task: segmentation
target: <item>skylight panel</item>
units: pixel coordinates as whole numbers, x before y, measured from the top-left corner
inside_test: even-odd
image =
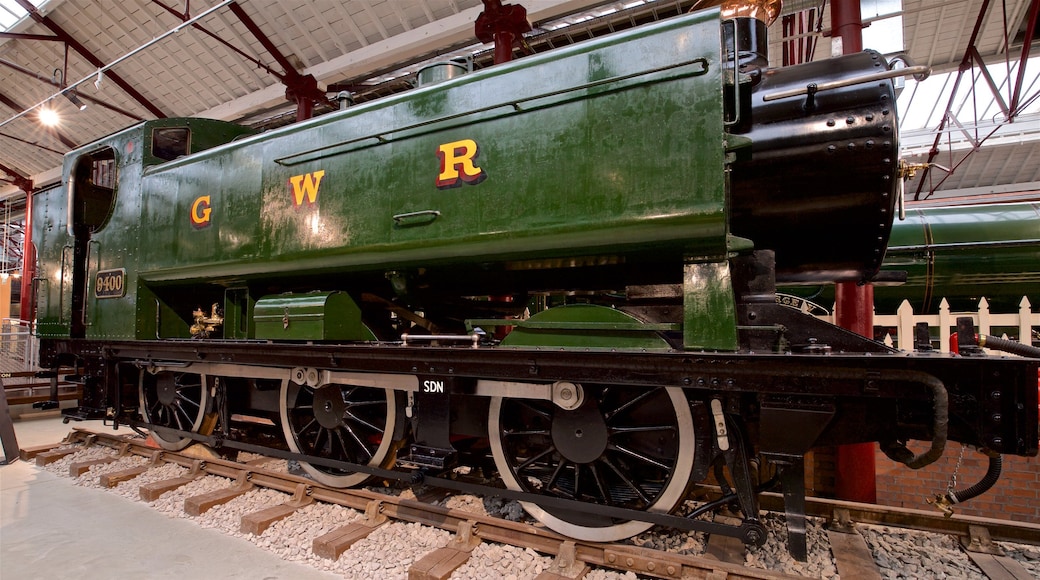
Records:
[[[0,32],[5,32],[9,30],[14,26],[22,19],[27,16],[27,12],[14,0],[0,0]],[[46,0],[30,0],[32,4],[38,8],[44,4]]]

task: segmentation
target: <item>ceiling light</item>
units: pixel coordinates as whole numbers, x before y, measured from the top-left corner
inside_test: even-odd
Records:
[[[45,104],[39,111],[39,119],[42,124],[49,127],[53,127],[58,125],[60,121],[60,118],[56,110]]]

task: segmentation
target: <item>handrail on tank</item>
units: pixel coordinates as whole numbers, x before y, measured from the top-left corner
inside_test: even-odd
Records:
[[[697,64],[701,65],[700,69],[683,75],[656,80],[658,81],[673,80],[690,76],[700,76],[708,73],[709,65],[707,58],[702,57],[629,74],[611,77],[558,90],[486,106],[419,122],[390,130],[354,138],[274,159],[275,164],[290,166],[314,159],[298,159],[306,156],[327,151],[335,148],[353,144],[373,138],[380,143],[388,142],[386,135],[390,133],[406,131],[461,118],[502,108],[511,108],[516,112],[524,111],[520,104],[545,98],[563,95],[622,81]]]

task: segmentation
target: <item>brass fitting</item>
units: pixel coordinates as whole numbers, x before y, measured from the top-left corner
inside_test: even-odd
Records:
[[[193,315],[194,324],[189,328],[193,338],[208,338],[211,332],[215,331],[217,327],[222,325],[224,321],[224,317],[219,313],[219,305],[215,303],[211,305],[211,312],[208,317],[200,308],[194,310]]]
[[[928,168],[933,164],[923,163],[909,163],[905,160],[900,160],[899,165],[899,172],[900,178],[906,180],[911,179],[915,176],[917,172]]]
[[[943,512],[944,517],[949,518],[954,515],[954,511],[952,507],[952,504],[948,495],[941,494],[937,494],[934,499],[929,499],[925,501]]]

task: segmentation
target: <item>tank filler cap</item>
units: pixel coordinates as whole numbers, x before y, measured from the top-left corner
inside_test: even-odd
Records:
[[[417,71],[416,76],[416,87],[423,87],[454,79],[472,71],[471,61],[458,62],[457,60],[451,60],[432,63],[424,66]]]

